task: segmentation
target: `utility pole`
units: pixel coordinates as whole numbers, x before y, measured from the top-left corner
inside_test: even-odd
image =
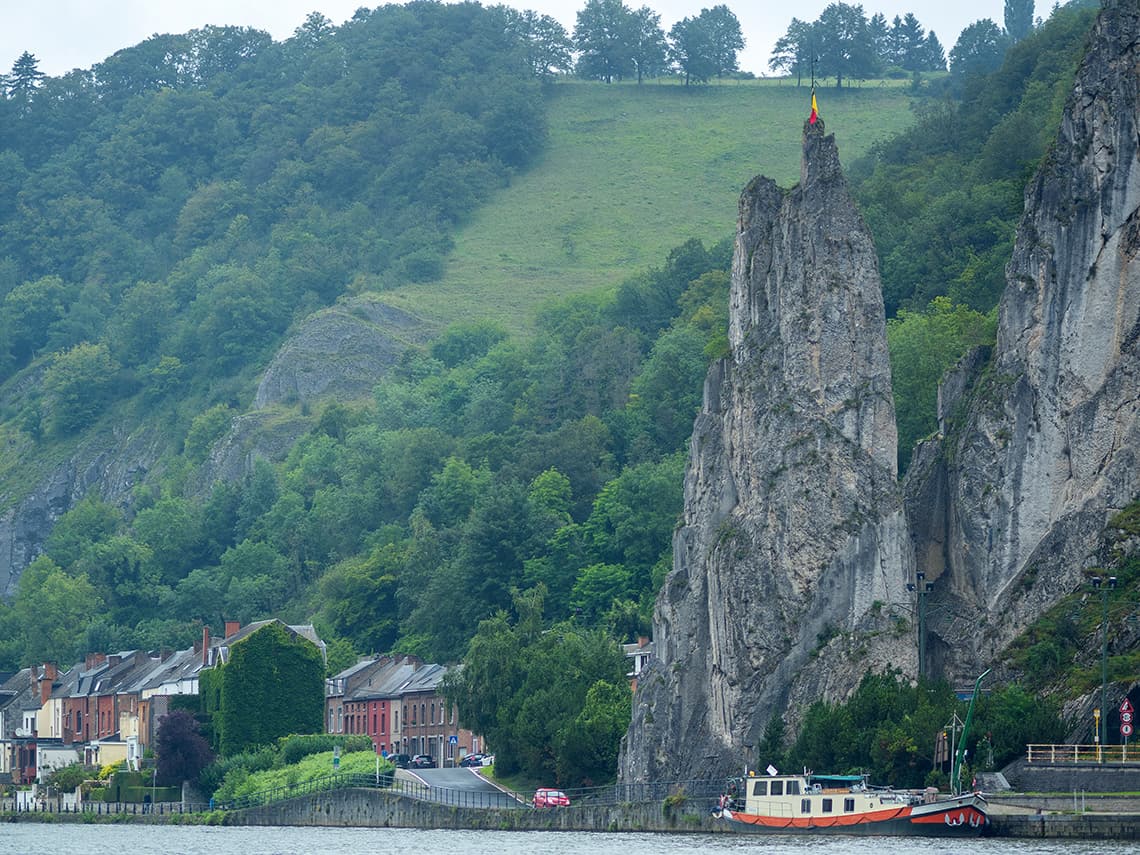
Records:
[[[1096,576],[1091,579],[1094,590],[1100,590],[1102,598],[1102,613],[1101,630],[1102,640],[1101,663],[1102,667],[1101,700],[1099,711],[1099,715],[1095,716],[1097,727],[1096,740],[1098,747],[1098,760],[1107,741],[1107,714],[1108,710],[1106,698],[1107,676],[1107,632],[1108,610],[1108,594],[1110,589],[1115,589],[1117,582],[1117,576],[1108,576],[1107,585],[1103,585],[1101,576]]]

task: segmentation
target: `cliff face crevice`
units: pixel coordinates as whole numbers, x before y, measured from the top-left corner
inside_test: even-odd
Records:
[[[674,540],[674,566],[655,611],[656,663],[639,683],[634,719],[621,761],[622,779],[666,779],[700,773],[714,775],[739,768],[772,716],[784,713],[791,698],[811,696],[836,700],[852,692],[865,669],[914,660],[913,643],[886,632],[873,646],[859,643],[866,633],[883,627],[894,606],[905,607],[907,581],[914,566],[895,468],[896,439],[881,289],[873,242],[847,191],[834,140],[818,126],[805,128],[801,183],[785,193],[764,177],[752,181],[742,194],[730,300],[730,356],[711,370],[693,436],[682,523]]]

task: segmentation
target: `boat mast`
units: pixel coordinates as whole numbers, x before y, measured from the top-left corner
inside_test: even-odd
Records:
[[[963,728],[960,742],[952,765],[951,780],[952,795],[957,795],[961,794],[960,778],[962,766],[966,751],[966,741],[970,729],[975,703],[979,693],[982,680],[990,673],[991,669],[986,669],[976,680],[967,715]]]

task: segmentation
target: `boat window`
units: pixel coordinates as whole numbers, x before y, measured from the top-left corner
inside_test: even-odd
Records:
[[[822,813],[829,813],[833,812],[833,800],[830,798],[823,798],[822,801]]]
[[[771,781],[770,795],[775,796],[783,795],[783,791],[784,781]]]
[[[787,789],[786,791],[788,795],[796,795],[800,794],[800,781],[787,781]]]
[[[767,780],[757,780],[754,782],[752,794],[754,796],[767,796]]]
[[[811,802],[810,798],[802,798],[801,801],[801,813],[807,814],[811,814]]]
[[[855,808],[854,804],[855,800],[852,798],[844,798],[844,812],[852,812]]]

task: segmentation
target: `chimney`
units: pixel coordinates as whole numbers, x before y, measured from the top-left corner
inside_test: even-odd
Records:
[[[46,703],[51,694],[54,681],[58,675],[58,671],[54,663],[45,663],[42,667],[37,686],[41,706]]]
[[[637,643],[639,648],[645,648],[649,642],[649,638],[646,636],[639,636]]]
[[[203,625],[202,646],[202,666],[209,666],[210,634],[209,625]]]
[[[231,637],[239,632],[241,627],[240,621],[235,621],[227,620],[225,623],[225,637],[227,638]]]
[[[106,661],[106,655],[102,653],[88,653],[85,659],[85,670],[91,670]]]

